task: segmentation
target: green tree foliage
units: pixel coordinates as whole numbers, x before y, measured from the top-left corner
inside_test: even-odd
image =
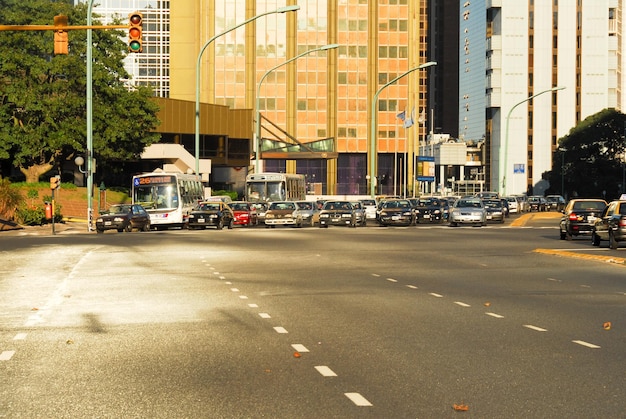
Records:
[[[53,31],[0,31],[0,159],[8,159],[26,175],[27,182],[34,182],[64,159],[72,159],[75,155],[86,152],[86,30],[70,30],[69,35],[69,55],[54,55]],[[121,62],[126,55],[125,31],[93,29],[92,33],[93,45],[93,142],[94,156],[100,164],[137,158],[146,146],[159,140],[159,135],[152,132],[158,124],[156,103],[151,100],[151,89],[139,86],[128,89],[128,75]],[[0,25],[52,25],[54,15],[67,14],[70,26],[86,25],[87,5],[72,6],[67,1],[31,0],[3,0],[0,10]],[[100,24],[94,15],[93,25]]]
[[[565,189],[564,194],[569,197],[597,197],[609,199],[616,199],[625,190],[622,184],[622,160],[626,145],[624,136],[626,132],[626,115],[612,109],[606,109],[584,119],[566,135],[559,140],[559,146],[553,157],[553,170],[546,174],[551,186],[548,193],[561,193],[560,186],[563,179]]]

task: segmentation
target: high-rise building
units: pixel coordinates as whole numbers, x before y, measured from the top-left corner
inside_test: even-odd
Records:
[[[460,5],[459,32],[460,45],[459,76],[459,136],[468,139],[486,138],[486,173],[487,187],[505,194],[533,193],[541,194],[548,186],[542,178],[543,173],[552,169],[552,156],[558,145],[556,141],[583,119],[606,108],[624,109],[624,58],[622,37],[624,33],[624,0],[573,1],[491,0],[478,2],[462,0]]]
[[[238,109],[257,109],[257,92],[262,125],[260,143],[275,144],[277,153],[261,153],[271,157],[262,160],[264,170],[304,173],[311,184],[319,184],[324,194],[368,194],[373,181],[379,194],[401,193],[413,187],[418,146],[425,141],[430,124],[429,78],[434,68],[412,71],[381,91],[376,106],[375,139],[371,136],[372,102],[378,89],[405,73],[429,61],[429,0],[178,0],[174,2],[154,0],[100,0],[94,9],[106,24],[113,15],[125,19],[129,12],[136,10],[144,12],[144,54],[130,54],[126,66],[133,76],[132,82],[152,84],[158,96],[193,102],[197,88],[202,103],[215,103]],[[195,85],[197,57],[204,44],[214,37],[253,17],[289,5],[301,6],[297,13],[269,14],[216,38],[207,48],[200,61],[200,86]],[[336,153],[309,153],[305,159],[288,151],[297,148],[305,150],[307,145],[326,140],[334,145]],[[213,176],[224,179],[246,173],[230,166],[213,164]],[[337,49],[308,54],[283,66],[284,62],[311,49],[335,43],[340,45]],[[203,157],[210,158],[210,147],[201,147]],[[193,142],[188,135],[180,135],[181,144]],[[250,138],[253,143],[255,127],[250,126]],[[370,164],[372,152],[376,155],[374,167]],[[261,85],[259,80],[269,72]]]

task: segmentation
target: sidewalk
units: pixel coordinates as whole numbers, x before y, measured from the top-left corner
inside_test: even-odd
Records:
[[[0,238],[12,236],[39,235],[52,235],[52,224],[47,224],[40,226],[21,226],[4,220],[0,220]],[[69,220],[61,223],[55,223],[55,234],[61,234],[65,235],[70,234],[79,234],[88,233],[88,230],[86,221],[80,220]]]

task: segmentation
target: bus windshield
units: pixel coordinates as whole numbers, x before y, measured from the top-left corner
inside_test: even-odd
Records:
[[[255,202],[282,201],[286,200],[285,187],[284,181],[268,181],[266,182],[249,182],[247,186],[246,196],[248,196],[250,201]]]
[[[177,208],[179,199],[177,188],[173,184],[167,185],[142,185],[134,187],[134,192],[133,201],[141,205],[146,209],[170,209]]]

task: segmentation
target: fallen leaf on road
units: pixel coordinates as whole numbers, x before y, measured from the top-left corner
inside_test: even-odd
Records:
[[[603,328],[606,330],[610,330],[611,328],[611,322],[606,322],[603,324]]]
[[[484,305],[486,307],[488,307],[492,304],[489,302],[485,302]]]
[[[454,410],[457,411],[468,411],[469,409],[469,407],[467,405],[463,404],[454,404],[453,407]]]
[[[293,356],[296,358],[300,358],[301,356],[301,354],[300,353],[296,351],[297,352],[294,352]]]

